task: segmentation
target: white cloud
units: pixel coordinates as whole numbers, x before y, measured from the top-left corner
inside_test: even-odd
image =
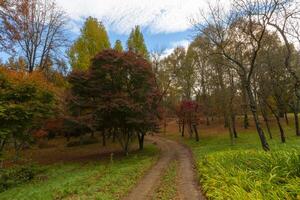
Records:
[[[187,50],[190,43],[190,41],[188,40],[179,40],[181,41],[172,42],[171,44],[171,48],[165,49],[162,54],[162,58],[164,58],[168,56],[173,52],[176,47],[182,47],[186,49]]]
[[[178,47],[182,47],[186,49],[186,51],[190,43],[190,41],[188,40],[180,40],[182,41],[178,41],[171,43],[171,46],[174,48]]]
[[[189,19],[197,13],[201,9],[205,8],[208,0],[57,0],[58,5],[62,7],[68,14],[72,20],[78,21],[85,17],[92,16],[97,18],[102,21],[107,27],[109,29],[118,33],[129,33],[132,27],[136,25],[140,25],[145,28],[149,29],[151,33],[166,33],[184,31],[192,27],[191,26]]]

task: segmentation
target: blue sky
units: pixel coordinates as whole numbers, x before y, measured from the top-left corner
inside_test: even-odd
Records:
[[[90,16],[95,17],[104,24],[109,34],[112,46],[116,39],[120,39],[125,47],[126,45],[126,41],[131,30],[135,25],[140,25],[142,29],[147,47],[149,51],[159,51],[164,50],[164,54],[166,55],[170,54],[175,47],[180,46],[187,47],[193,36],[192,25],[189,20],[198,16],[200,10],[204,11],[207,9],[208,1],[212,3],[219,0],[56,0],[58,6],[65,11],[69,19],[67,27],[69,31],[70,37],[74,40],[80,33],[80,29],[85,19]],[[0,58],[5,59],[4,54],[0,52]],[[221,0],[225,4],[229,1]]]
[[[135,25],[140,25],[149,51],[159,51],[164,50],[167,55],[177,46],[187,47],[193,36],[192,25],[189,20],[198,15],[200,10],[205,10],[207,7],[207,0],[125,0],[57,0],[58,5],[67,13],[70,19],[69,28],[73,35],[78,35],[83,22],[88,16],[95,17],[104,24],[109,34],[112,45],[113,45],[116,39],[120,39],[125,47],[126,41],[131,30]]]

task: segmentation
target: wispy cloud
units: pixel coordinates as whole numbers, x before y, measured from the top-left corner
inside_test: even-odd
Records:
[[[167,33],[184,31],[192,27],[191,26],[189,19],[201,9],[205,8],[207,5],[207,0],[150,0],[146,1],[140,0],[57,0],[58,4],[66,11],[72,20],[79,21],[88,16],[96,17],[104,23],[109,30],[122,34],[128,34],[134,25],[140,25],[144,28],[147,28],[152,33]]]

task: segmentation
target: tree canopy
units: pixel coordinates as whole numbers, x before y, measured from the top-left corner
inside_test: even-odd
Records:
[[[121,41],[120,40],[116,40],[114,47],[114,50],[122,52],[123,51],[123,47]]]
[[[140,26],[135,26],[137,27],[133,28],[128,39],[127,44],[127,48],[128,50],[133,52],[142,56],[146,59],[149,59],[149,53],[146,46],[143,35],[140,29]]]
[[[73,86],[72,91],[76,104],[82,115],[90,117],[90,121],[95,130],[101,131],[104,137],[109,131],[114,132],[119,140],[125,152],[128,153],[129,143],[134,137],[138,137],[141,150],[143,147],[143,139],[145,134],[150,131],[157,131],[159,116],[159,92],[155,81],[155,77],[152,71],[150,63],[139,55],[132,52],[121,52],[114,50],[106,50],[96,55],[90,68],[87,72],[74,71],[70,76],[70,82]]]
[[[87,70],[91,63],[91,59],[98,53],[106,49],[110,49],[110,43],[109,38],[104,25],[95,18],[91,17],[88,17],[85,22],[81,30],[81,33],[78,39],[74,43],[69,50],[68,54],[70,63],[73,69]]]

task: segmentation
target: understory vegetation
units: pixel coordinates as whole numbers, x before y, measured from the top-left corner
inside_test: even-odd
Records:
[[[287,130],[289,141],[285,144],[280,143],[280,138],[275,138],[270,140],[271,152],[266,152],[260,149],[258,145],[260,141],[256,138],[255,131],[251,130],[241,131],[238,139],[234,145],[227,144],[228,139],[225,134],[221,134],[210,136],[205,136],[199,143],[192,141],[184,140],[191,147],[195,157],[199,174],[199,179],[202,189],[205,193],[208,199],[249,199],[253,200],[262,199],[300,199],[300,189],[299,185],[300,179],[300,142],[296,135],[294,137],[292,128],[286,128]]]
[[[107,159],[106,161],[97,161],[85,163],[64,163],[45,166],[38,169],[43,173],[36,173],[30,181],[26,181],[22,183],[15,183],[16,185],[2,193],[0,199],[7,200],[24,200],[41,199],[45,200],[60,199],[95,199],[108,200],[119,199],[125,196],[136,183],[139,178],[149,169],[156,160],[158,151],[153,145],[147,145],[143,152],[133,153],[126,157],[116,159],[116,160]]]

